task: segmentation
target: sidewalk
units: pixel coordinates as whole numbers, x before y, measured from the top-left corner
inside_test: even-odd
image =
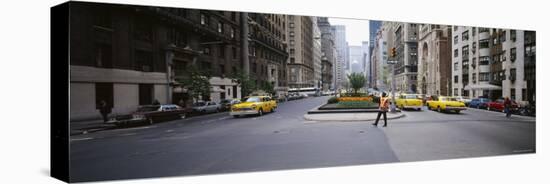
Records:
[[[305,120],[314,121],[369,121],[376,120],[378,113],[372,112],[368,113],[335,113],[313,114],[305,114],[304,117]],[[387,119],[394,119],[401,118],[405,116],[406,115],[400,112],[392,113],[388,112],[387,115]]]
[[[69,124],[70,131],[70,135],[76,135],[85,134],[89,133],[108,129],[117,127],[113,124],[109,123],[104,123],[102,119],[97,119],[97,120],[77,121],[71,121]]]

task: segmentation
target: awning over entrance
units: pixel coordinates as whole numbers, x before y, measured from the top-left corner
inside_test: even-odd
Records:
[[[463,89],[468,90],[501,90],[502,88],[502,87],[494,85],[488,84],[476,84],[474,85],[468,85]]]

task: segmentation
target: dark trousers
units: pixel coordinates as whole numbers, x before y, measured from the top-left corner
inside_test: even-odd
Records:
[[[101,113],[102,117],[103,117],[103,121],[106,122],[108,121],[108,113]]]
[[[505,107],[506,117],[511,117],[511,109],[509,107]]]
[[[380,118],[383,113],[384,122],[384,126],[387,126],[387,122],[386,111],[379,111],[377,117],[376,122],[375,120],[375,125],[377,125]]]

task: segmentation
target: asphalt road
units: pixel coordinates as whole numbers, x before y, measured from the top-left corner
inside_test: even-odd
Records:
[[[310,168],[428,160],[528,153],[535,152],[535,125],[534,118],[514,116],[508,120],[502,113],[471,109],[459,114],[444,114],[426,110],[420,111],[405,111],[406,117],[389,121],[389,127],[373,127],[370,122],[329,122],[305,121],[302,116],[309,110],[326,102],[327,97],[311,97],[306,99],[281,103],[277,111],[260,117],[232,118],[226,112],[161,123],[148,126],[110,130],[75,136],[71,136],[71,176],[73,182],[171,176],[179,176]]]

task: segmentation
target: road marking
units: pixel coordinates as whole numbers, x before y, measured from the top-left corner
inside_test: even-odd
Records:
[[[79,138],[71,139],[71,141],[77,141],[88,140],[95,139],[91,137],[87,137],[85,138]]]
[[[119,135],[120,136],[126,136],[137,135],[137,133],[128,133]]]
[[[169,130],[164,131],[167,133],[175,131],[171,129]]]

